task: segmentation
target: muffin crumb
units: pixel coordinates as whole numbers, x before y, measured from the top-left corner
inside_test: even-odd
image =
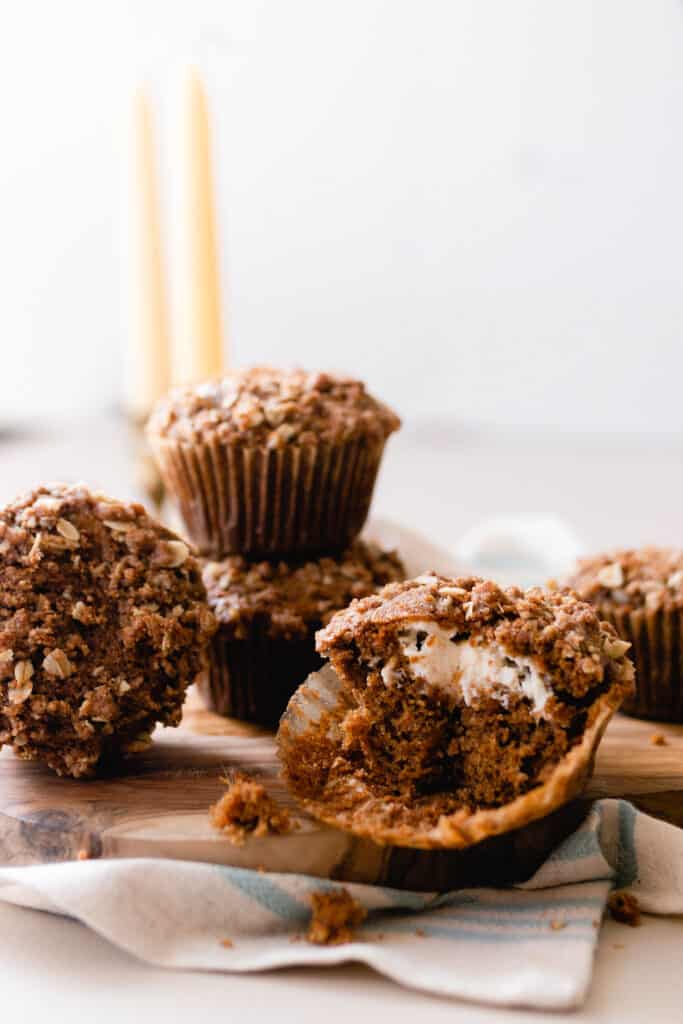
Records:
[[[564,929],[567,925],[566,921],[559,919],[553,919],[550,923],[551,930],[555,931],[559,931]]]
[[[665,736],[661,733],[653,733],[650,738],[650,743],[655,746],[664,746],[668,745],[668,741]]]
[[[234,948],[234,943],[231,939],[227,938],[225,938],[221,940],[221,946],[225,948]]]
[[[329,891],[319,891],[311,894],[312,916],[307,935],[307,941],[312,944],[325,945],[336,945],[352,942],[356,930],[363,922],[367,915],[365,908],[351,896],[346,888]]]
[[[608,899],[608,909],[612,918],[618,922],[634,927],[640,925],[641,921],[641,914],[639,901],[635,895],[623,890],[615,890],[610,895]]]
[[[243,845],[248,838],[289,833],[294,827],[289,811],[279,806],[269,795],[263,785],[242,773],[237,772],[221,779],[228,787],[225,793],[208,811],[211,824],[226,835],[229,840],[236,845]]]

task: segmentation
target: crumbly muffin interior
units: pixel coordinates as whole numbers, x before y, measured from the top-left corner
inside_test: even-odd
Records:
[[[441,816],[500,807],[546,782],[560,762],[581,739],[601,706],[600,698],[609,691],[614,700],[632,685],[632,671],[624,656],[624,645],[593,611],[572,596],[502,589],[473,577],[451,581],[435,578],[433,582],[412,581],[387,587],[376,597],[357,602],[335,617],[318,638],[319,649],[331,659],[325,671],[337,679],[337,702],[305,723],[293,721],[294,742],[284,764],[293,789],[327,819],[356,825],[361,817],[381,827],[421,831],[437,826]]]
[[[349,706],[340,722],[341,749],[326,744],[322,735],[312,740],[311,755],[289,770],[298,774],[297,783],[309,791],[321,791],[351,776],[367,785],[375,798],[396,800],[422,814],[428,809],[434,818],[462,807],[492,807],[506,803],[544,781],[550,771],[580,737],[587,721],[587,710],[562,704],[551,696],[554,711],[536,711],[530,697],[512,692],[503,701],[493,694],[479,693],[468,704],[457,684],[448,689],[425,681],[412,667],[397,635],[384,658],[371,650],[348,653],[353,665],[354,687],[347,695]],[[454,645],[469,645],[467,640],[455,640]]]

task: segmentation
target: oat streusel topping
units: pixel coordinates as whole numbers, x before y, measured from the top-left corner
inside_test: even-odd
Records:
[[[148,423],[150,434],[189,443],[201,442],[208,439],[277,448],[290,444],[306,445],[322,442],[338,442],[361,438],[384,439],[400,426],[400,420],[388,407],[368,394],[363,383],[355,379],[298,369],[284,370],[267,367],[256,367],[233,371],[222,378],[175,390],[160,401]]]
[[[204,649],[215,629],[215,621],[207,605],[199,567],[187,544],[148,516],[141,504],[125,504],[78,486],[56,485],[41,487],[0,510],[0,744],[11,744],[19,757],[44,761],[57,773],[77,777],[93,774],[100,760],[145,749],[156,722],[178,725],[185,691],[204,664]]]
[[[630,610],[641,608],[670,610],[683,608],[683,550],[649,547],[639,550],[621,550],[580,560],[574,573],[567,579],[566,584],[583,599],[597,605],[614,606]]]
[[[337,613],[317,636],[317,651],[327,656],[352,642],[362,647],[365,635],[395,632],[396,626],[416,621],[432,621],[452,631],[456,640],[467,638],[478,644],[500,646],[511,655],[534,659],[552,677],[559,678],[563,690],[579,698],[604,684],[607,666],[624,655],[630,645],[619,639],[612,626],[601,622],[594,608],[571,594],[534,588],[525,591],[516,587],[502,588],[495,583],[476,577],[447,578],[434,574],[426,574],[413,580],[388,585],[377,594],[352,603],[348,608]]]
[[[339,556],[295,563],[261,561],[252,563],[240,556],[231,556],[220,562],[205,562],[203,572],[209,603],[221,626],[231,628],[237,640],[245,637],[254,618],[261,615],[267,618],[271,635],[292,638],[306,635],[313,624],[325,624],[335,611],[346,606],[352,599],[369,595],[388,582],[404,579],[406,571],[395,552],[384,552],[375,544],[358,540]]]

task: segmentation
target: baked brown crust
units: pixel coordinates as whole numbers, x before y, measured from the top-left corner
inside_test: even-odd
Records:
[[[576,592],[582,599],[607,610],[631,611],[643,608],[651,611],[662,610],[667,611],[683,609],[683,551],[670,548],[647,547],[643,549],[623,549],[586,558],[579,561],[576,570],[566,581],[566,585]]]
[[[240,442],[250,447],[280,448],[285,446],[344,442],[362,438],[383,440],[400,426],[400,420],[388,407],[368,394],[363,383],[355,379],[298,369],[285,370],[262,366],[232,371],[221,378],[173,391],[158,404],[148,424],[148,430],[153,435],[190,444],[210,440],[226,443]]]
[[[255,619],[264,620],[269,636],[289,639],[308,635],[313,624],[317,628],[326,623],[334,612],[347,605],[352,599],[367,596],[389,582],[405,578],[405,568],[395,552],[385,552],[375,544],[358,540],[339,556],[327,556],[311,560],[250,561],[239,555],[229,557],[219,562],[203,562],[203,577],[210,605],[219,623],[220,629],[236,639],[245,639]]]
[[[0,510],[0,744],[11,744],[19,758],[41,760],[59,774],[80,777],[91,775],[105,761],[144,749],[156,722],[177,726],[186,689],[205,664],[205,647],[216,626],[207,606],[199,566],[187,544],[149,516],[141,505],[119,502],[82,486],[55,485],[40,487]]]

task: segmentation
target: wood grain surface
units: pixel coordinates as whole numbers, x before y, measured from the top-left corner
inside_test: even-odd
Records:
[[[272,733],[206,712],[191,697],[180,729],[159,729],[149,751],[128,763],[124,776],[84,782],[59,778],[40,765],[17,760],[10,749],[0,750],[0,864],[25,864],[104,856],[151,856],[193,860],[278,871],[295,871],[350,881],[381,882],[399,887],[430,890],[482,884],[507,884],[530,876],[552,848],[581,821],[589,798],[602,796],[625,797],[649,813],[683,827],[683,726],[654,725],[618,715],[611,723],[597,757],[596,770],[583,801],[577,801],[541,821],[465,851],[417,851],[381,847],[319,824],[298,810],[280,780]],[[260,777],[274,797],[294,810],[299,828],[289,835],[253,839],[237,847],[209,825],[207,810],[224,790],[219,777],[228,768],[239,768]],[[656,734],[665,738],[662,746],[651,742]]]

